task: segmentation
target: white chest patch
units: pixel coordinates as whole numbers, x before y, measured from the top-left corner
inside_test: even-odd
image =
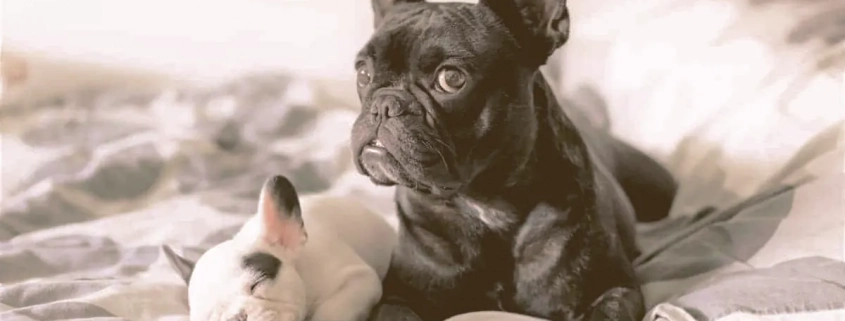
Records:
[[[512,215],[508,213],[504,206],[499,207],[494,205],[480,203],[479,201],[469,198],[462,198],[461,203],[465,204],[468,210],[471,211],[473,216],[478,218],[484,225],[494,230],[502,230],[513,223]]]

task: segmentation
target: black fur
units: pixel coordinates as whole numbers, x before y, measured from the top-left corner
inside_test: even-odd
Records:
[[[632,198],[634,204],[654,204],[650,207],[664,212],[641,213],[650,220],[664,217],[676,189],[671,174],[644,154],[617,141],[607,133],[573,123],[558,103],[537,67],[568,37],[568,15],[563,0],[497,0],[495,7],[482,0],[479,4],[373,0],[377,30],[356,58],[356,67],[362,75],[358,93],[363,107],[350,135],[356,168],[378,185],[397,185],[396,200],[400,223],[400,241],[385,282],[384,302],[374,312],[374,320],[441,320],[462,313],[486,310],[503,310],[555,320],[571,320],[585,316],[592,320],[641,320],[644,312],[640,290],[630,261],[639,253],[634,239]],[[435,86],[438,71],[445,66],[459,69],[467,75],[465,86],[455,93],[444,93]],[[655,193],[621,189],[632,186]]]
[[[274,280],[276,277],[282,265],[281,260],[270,254],[262,252],[253,252],[243,257],[241,263],[241,267],[245,270],[253,272],[257,275],[257,279],[266,280]]]

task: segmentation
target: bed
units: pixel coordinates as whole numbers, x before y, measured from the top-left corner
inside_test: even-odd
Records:
[[[544,70],[564,102],[584,112],[586,120],[605,127],[663,162],[680,179],[680,189],[669,219],[638,227],[644,254],[635,262],[646,295],[647,321],[762,320],[845,320],[845,79],[845,3],[840,1],[754,0],[656,0],[638,4],[596,0],[571,3],[575,28],[570,43]],[[244,75],[220,86],[176,87],[151,94],[127,90],[81,91],[50,102],[0,108],[0,142],[2,178],[0,211],[0,320],[186,320],[188,311],[185,278],[193,262],[207,249],[231,236],[253,211],[260,182],[270,174],[287,174],[303,193],[324,192],[361,197],[393,224],[392,189],[375,187],[351,167],[347,138],[357,107],[353,100],[324,100],[337,85],[290,74],[271,73]],[[457,316],[454,320],[530,320],[493,311]]]

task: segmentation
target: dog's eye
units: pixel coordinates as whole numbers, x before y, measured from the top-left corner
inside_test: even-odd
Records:
[[[371,75],[367,67],[365,65],[363,66],[359,66],[357,69],[357,82],[358,86],[363,87],[369,85],[372,79]]]
[[[437,76],[437,87],[442,91],[448,93],[454,93],[460,90],[465,85],[466,81],[466,77],[464,73],[458,69],[449,67],[440,70]]]
[[[260,277],[258,278],[253,280],[249,285],[249,294],[254,294],[258,287],[262,283],[268,279],[265,277]]]

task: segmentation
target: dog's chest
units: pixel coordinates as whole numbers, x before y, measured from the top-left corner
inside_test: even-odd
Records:
[[[474,198],[466,196],[460,196],[455,199],[453,209],[462,215],[475,220],[492,231],[499,232],[504,232],[513,226],[516,221],[516,209],[503,201],[484,201]]]
[[[481,200],[474,198],[462,196],[453,200],[450,207],[453,215],[458,215],[474,224],[463,224],[466,239],[455,244],[473,248],[465,258],[467,262],[472,262],[456,281],[459,286],[462,298],[459,309],[469,308],[483,310],[504,310],[508,303],[508,289],[512,289],[514,261],[512,253],[512,235],[518,224],[516,208],[502,201]]]

